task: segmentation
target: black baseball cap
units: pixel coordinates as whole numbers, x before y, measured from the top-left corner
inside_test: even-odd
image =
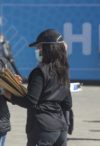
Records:
[[[63,43],[64,41],[62,35],[60,33],[53,29],[48,29],[40,33],[35,42],[34,42],[30,44],[29,43],[29,47],[36,47],[38,44],[43,43]]]

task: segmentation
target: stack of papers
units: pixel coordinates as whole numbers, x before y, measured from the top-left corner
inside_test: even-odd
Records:
[[[21,84],[23,83],[21,83],[17,80],[15,76],[9,69],[5,68],[0,72],[0,88],[4,89],[10,92],[11,93],[16,96],[25,96],[27,92],[27,89]]]

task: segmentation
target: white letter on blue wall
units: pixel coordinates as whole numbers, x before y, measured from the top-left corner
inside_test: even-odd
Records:
[[[91,47],[91,24],[89,23],[84,23],[82,26],[82,34],[73,34],[73,33],[72,29],[73,31],[72,24],[73,23],[65,23],[64,26],[64,39],[68,45],[68,51],[69,55],[71,55],[73,50],[72,47],[72,43],[77,42],[81,42],[82,44],[82,53],[85,55],[90,55],[92,50]]]

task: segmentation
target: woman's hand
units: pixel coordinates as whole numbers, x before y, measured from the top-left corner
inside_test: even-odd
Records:
[[[15,77],[19,83],[22,83],[22,79],[21,76],[20,76],[16,74],[15,73]]]

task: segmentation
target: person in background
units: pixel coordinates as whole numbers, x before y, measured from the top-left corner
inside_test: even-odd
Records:
[[[22,107],[27,108],[27,118],[26,131],[28,140],[27,142],[27,146],[66,146],[67,144],[68,122],[68,111],[70,111],[72,107],[72,99],[70,91],[69,69],[66,52],[67,48],[64,41],[62,36],[60,33],[53,29],[48,29],[39,34],[37,38],[36,42],[33,43],[29,45],[29,47],[36,48],[35,51],[36,58],[38,59],[39,63],[37,67],[33,69],[29,76],[28,83],[27,93],[24,97],[20,97],[12,95],[8,92],[6,91],[4,94],[5,98],[9,99],[12,103],[12,104],[16,104]]]
[[[27,82],[27,78],[23,77],[20,73],[15,63],[15,62],[12,52],[11,47],[9,43],[6,39],[4,35],[2,34],[0,34],[0,56],[4,57],[9,63],[11,67],[12,66],[13,69],[16,74],[21,76],[21,77],[23,81],[23,83],[26,83]]]
[[[5,89],[0,88],[0,146],[4,146],[5,145],[5,141],[8,131],[12,130],[11,129],[10,119],[10,115],[7,103],[7,99],[3,96],[4,90]],[[7,42],[6,41],[4,36],[0,34],[0,70],[1,72],[3,68],[7,68],[11,70],[10,71],[14,74],[18,73],[18,71],[17,73],[11,64],[11,62],[9,61],[13,60],[11,50]]]
[[[10,119],[10,115],[9,110],[7,104],[7,99],[3,96],[4,90],[5,89],[0,88],[0,146],[4,146],[5,145],[5,141],[8,131],[12,130],[11,129]],[[2,71],[2,68],[5,67],[9,68],[14,74],[14,71],[12,67],[9,62],[8,62],[6,58],[4,58],[0,53],[0,71]]]

